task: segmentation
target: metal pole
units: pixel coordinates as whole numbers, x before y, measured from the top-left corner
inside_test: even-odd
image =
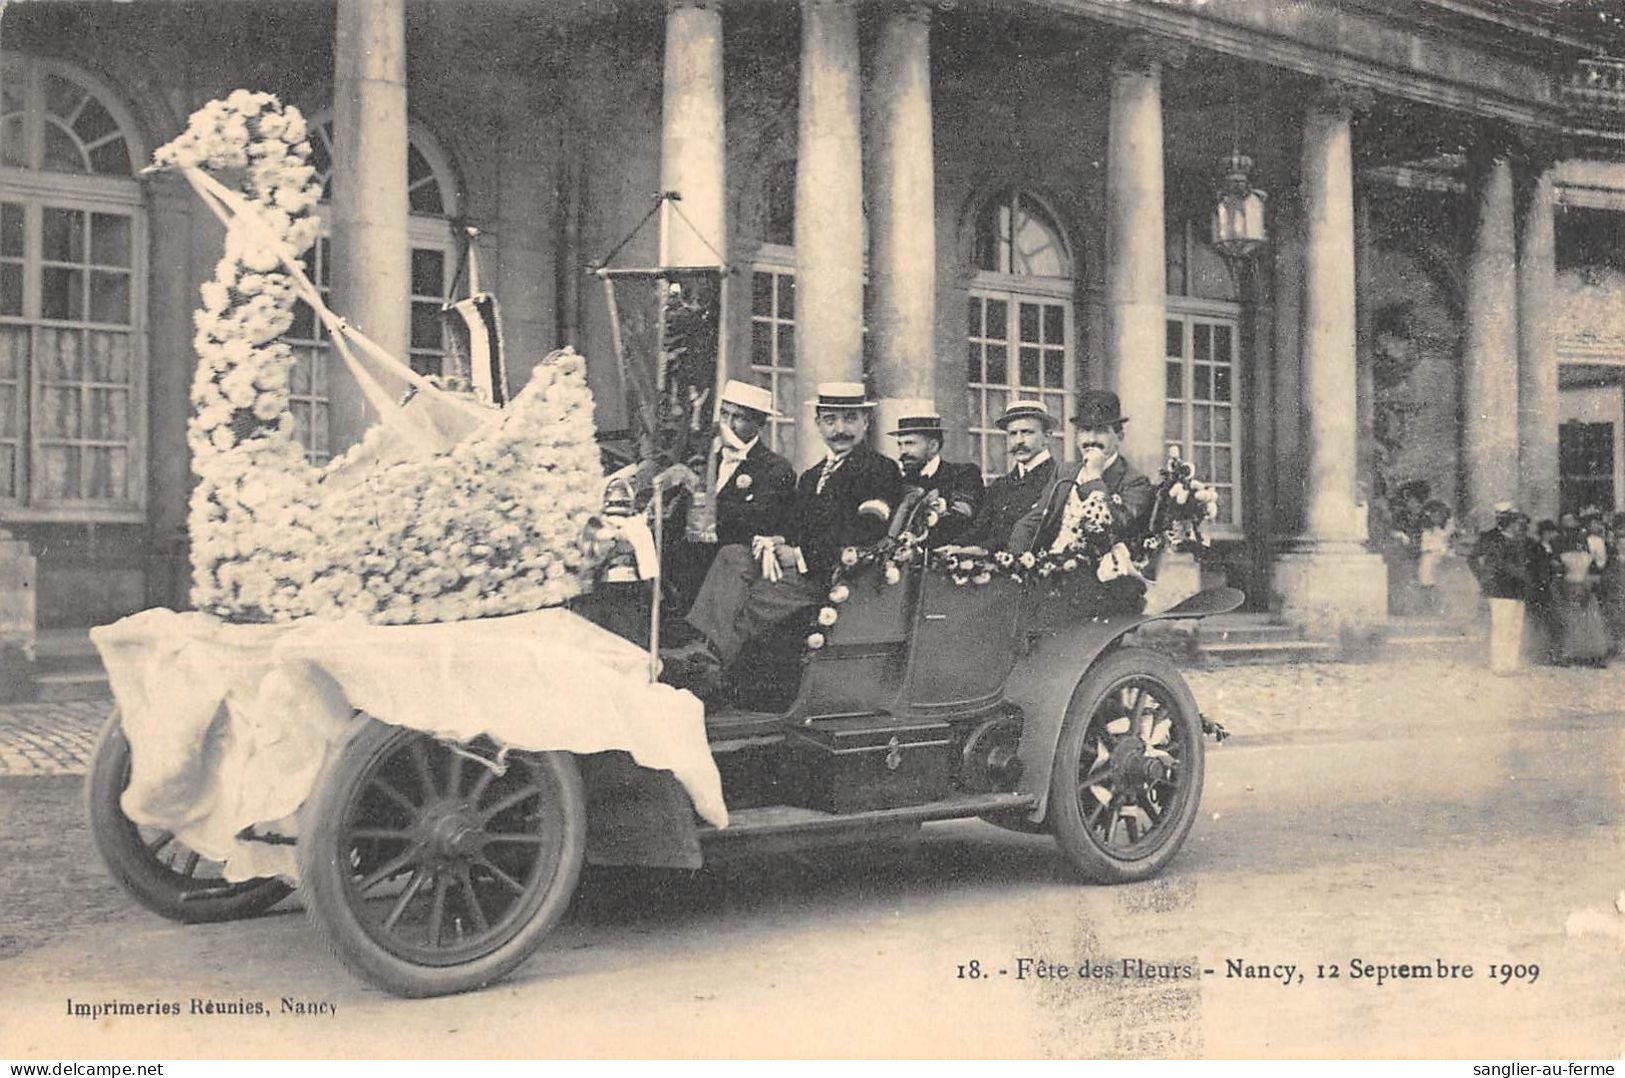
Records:
[[[660,673],[659,650],[659,641],[662,589],[661,563],[663,559],[663,503],[661,482],[656,474],[652,504],[654,513],[654,533],[656,553],[656,574],[652,582],[649,651],[650,656],[649,677],[651,683],[656,682]]]

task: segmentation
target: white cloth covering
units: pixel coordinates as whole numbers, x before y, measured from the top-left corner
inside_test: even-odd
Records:
[[[238,840],[243,829],[297,836],[297,816],[330,753],[339,752],[360,723],[353,711],[460,742],[484,735],[509,748],[582,753],[624,749],[643,767],[671,771],[684,786],[702,818],[720,827],[728,823],[720,782],[704,731],[703,705],[692,694],[647,681],[648,655],[635,645],[564,609],[444,624],[378,626],[355,621],[236,626],[200,613],[148,610],[90,632],[104,662],[132,751],[132,775],[122,803],[126,815],[140,825],[164,828],[209,859],[224,862],[228,880],[275,874],[295,877],[293,847]]]

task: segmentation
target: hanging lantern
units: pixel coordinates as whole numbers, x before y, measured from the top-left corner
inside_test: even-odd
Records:
[[[1248,258],[1268,243],[1265,219],[1266,192],[1253,188],[1248,174],[1254,163],[1247,155],[1236,152],[1227,159],[1226,173],[1218,185],[1217,200],[1212,219],[1212,245],[1223,256],[1230,259]]]

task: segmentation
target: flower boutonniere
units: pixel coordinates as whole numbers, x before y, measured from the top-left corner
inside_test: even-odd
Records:
[[[738,489],[743,490],[748,490],[752,485],[752,477],[748,474],[738,474],[735,479],[735,484]]]
[[[1110,497],[1113,504],[1121,506],[1123,503],[1123,499],[1119,493],[1112,493]]]

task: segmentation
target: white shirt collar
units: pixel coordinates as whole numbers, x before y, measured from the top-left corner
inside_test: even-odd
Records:
[[[919,477],[924,478],[934,477],[938,469],[941,462],[940,456],[933,458],[924,466],[918,472]]]
[[[1046,448],[1032,457],[1025,465],[1017,464],[1018,473],[1023,477],[1034,469],[1051,459],[1050,452]]]

